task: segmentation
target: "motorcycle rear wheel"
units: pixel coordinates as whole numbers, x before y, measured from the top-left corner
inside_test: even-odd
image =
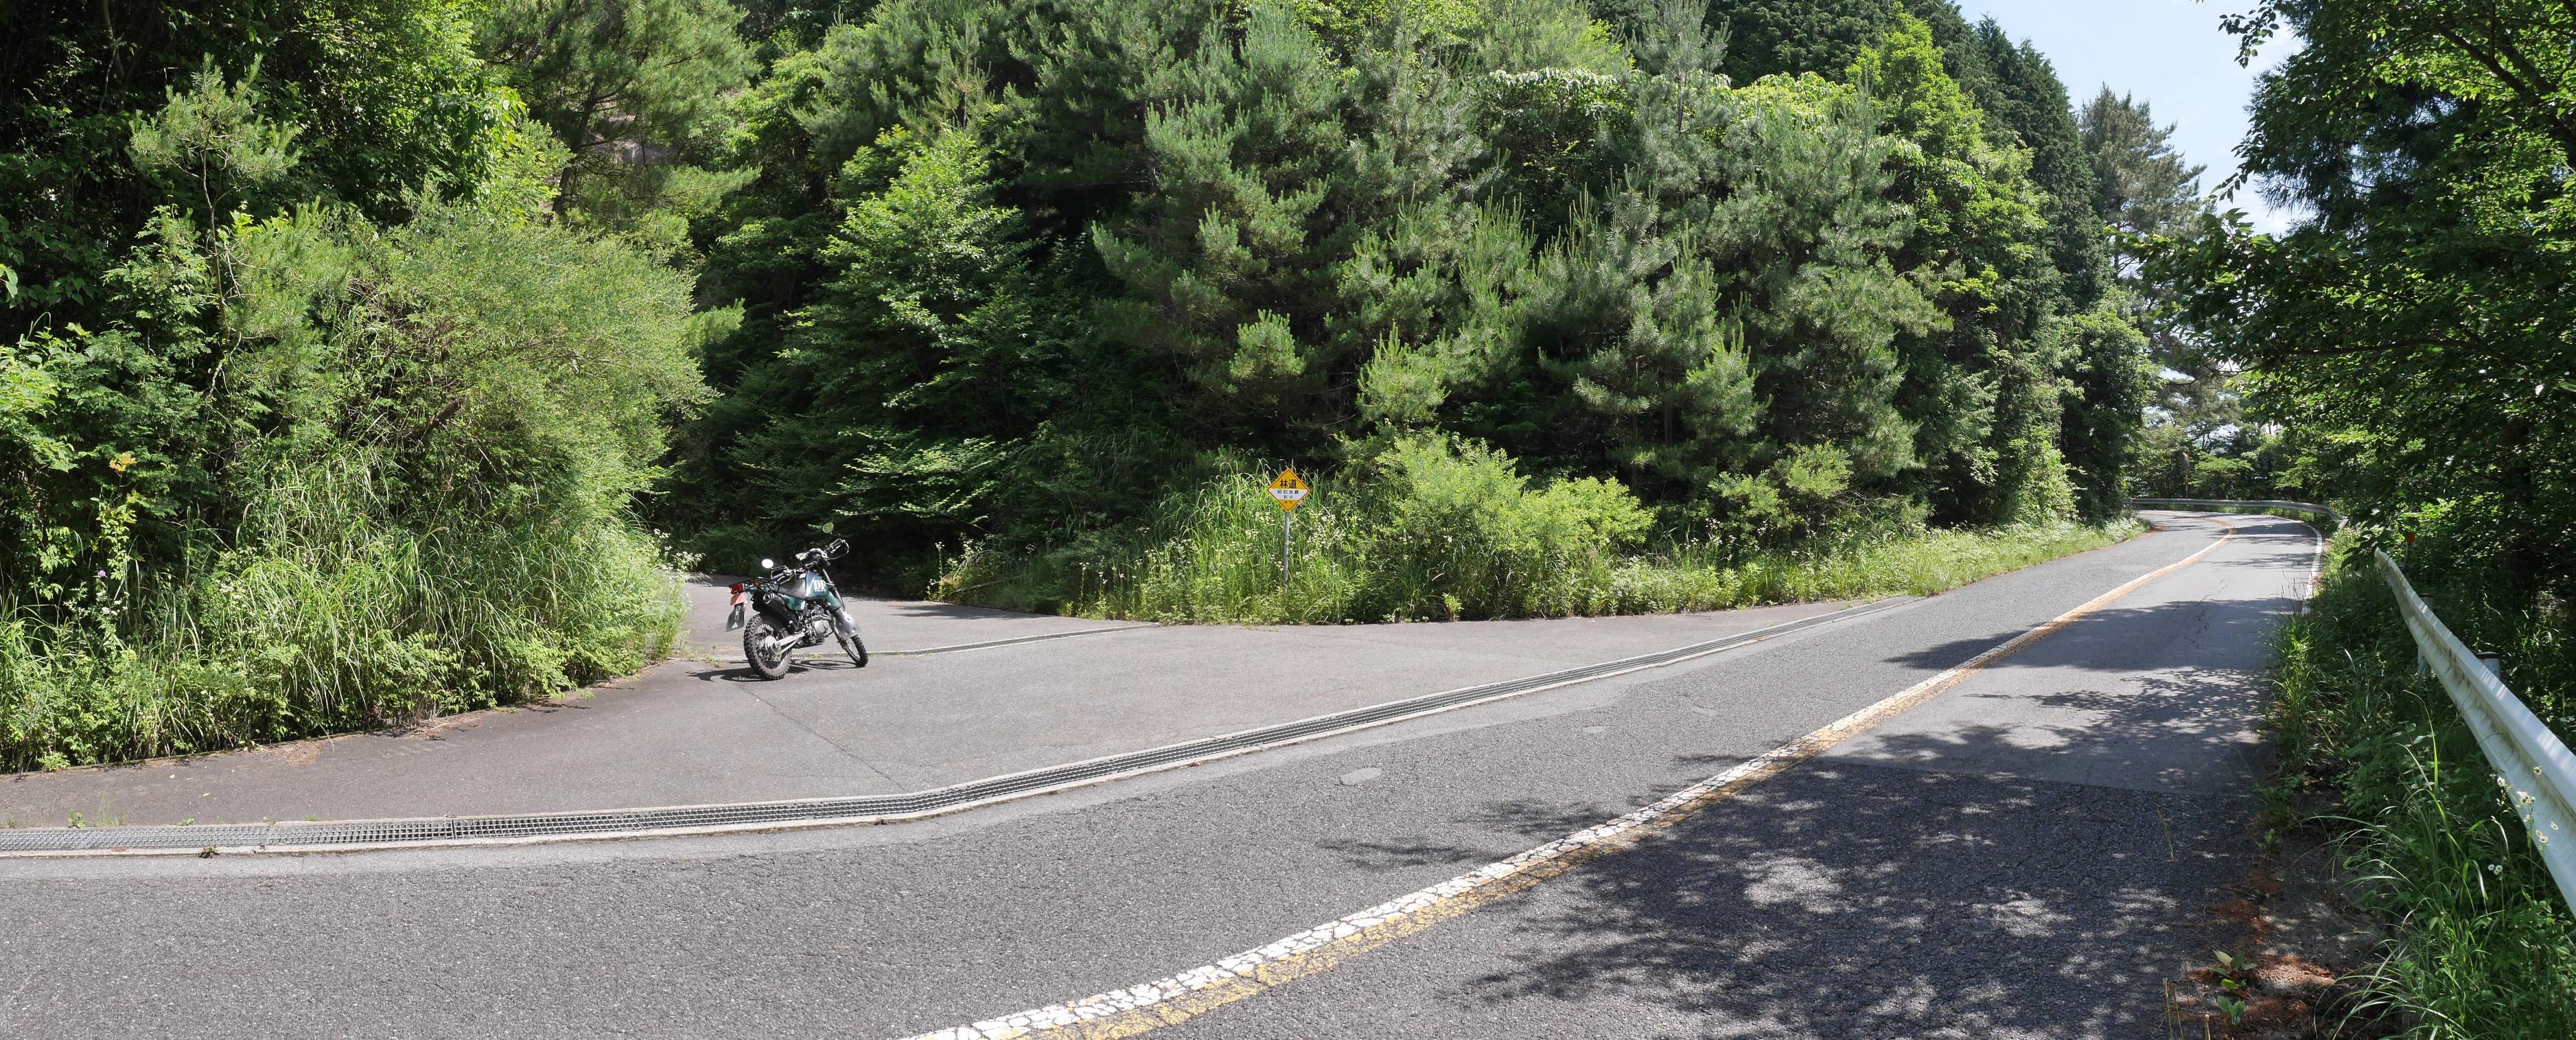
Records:
[[[743,645],[746,662],[753,671],[763,678],[773,680],[783,677],[788,669],[793,640],[780,638],[774,621],[755,611],[747,621],[743,630]]]

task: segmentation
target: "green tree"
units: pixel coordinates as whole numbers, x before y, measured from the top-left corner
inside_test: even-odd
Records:
[[[358,205],[373,219],[399,219],[422,184],[437,182],[448,195],[474,191],[516,131],[510,94],[475,60],[462,8],[447,0],[333,0],[288,4],[233,0],[193,3],[103,4],[31,0],[12,6],[0,58],[13,88],[0,100],[0,267],[14,272],[15,289],[0,306],[0,340],[13,340],[47,313],[55,323],[86,320],[112,290],[102,279],[166,198],[126,160],[128,130],[137,115],[157,110],[208,65],[240,75],[254,68],[268,85],[263,118],[302,129],[295,170],[311,192]]]
[[[1538,456],[1607,465],[1634,486],[1698,488],[1746,462],[1743,438],[1754,427],[1753,379],[1739,326],[1722,315],[1717,275],[1685,240],[1663,234],[1656,201],[1631,186],[1597,209],[1588,199],[1578,205],[1565,230],[1519,276],[1504,378],[1527,382],[1544,410],[1514,416],[1518,445]]]
[[[1148,110],[1143,151],[1149,179],[1126,219],[1093,225],[1093,241],[1109,271],[1130,289],[1132,297],[1104,302],[1099,311],[1107,336],[1170,366],[1194,399],[1183,411],[1214,427],[1283,438],[1289,426],[1325,424],[1343,413],[1344,405],[1325,396],[1343,362],[1325,329],[1331,266],[1343,241],[1327,218],[1326,204],[1345,169],[1342,84],[1313,34],[1286,11],[1266,5],[1252,9],[1239,42],[1211,33],[1181,67],[1177,96]]]
[[[1868,43],[1880,37],[1892,23],[1895,7],[1889,0],[1708,0],[1705,21],[1725,34],[1727,45],[1724,71],[1745,84],[1773,74],[1830,73],[1848,68]]]
[[[1021,214],[994,202],[986,146],[966,130],[948,132],[924,141],[898,128],[852,160],[841,184],[852,197],[820,260],[835,271],[792,318],[789,347],[743,379],[740,393],[756,403],[763,423],[743,437],[736,468],[751,476],[765,520],[782,527],[856,520],[897,540],[970,526],[987,516],[1012,444],[1063,403],[1064,386],[1043,353],[1027,284],[1032,276]]]
[[[2176,126],[2156,123],[2149,103],[2111,91],[2106,85],[2085,107],[2079,119],[2081,143],[2091,169],[2097,206],[2096,218],[2123,233],[2136,236],[2167,235],[2186,232],[2205,209],[2199,182],[2207,167],[2189,163],[2170,143]]]
[[[2576,384],[2576,334],[2563,318],[2567,288],[2576,284],[2576,207],[2564,174],[2576,156],[2576,12],[2556,2],[2461,3],[2455,0],[2278,0],[2234,21],[2250,49],[2275,31],[2295,31],[2306,45],[2260,82],[2244,152],[2248,172],[2312,214],[2283,236],[2253,234],[2240,217],[2206,219],[2199,235],[2166,243],[2156,271],[2187,283],[2187,316],[2256,372],[2263,417],[2359,446],[2340,482],[2346,494],[2397,509],[2450,501],[2464,536],[2504,565],[2508,583],[2523,587],[2565,573],[2576,544],[2576,478],[2567,395]]]
[[[2146,338],[2116,292],[2112,298],[2090,310],[2061,319],[2050,326],[2062,372],[2069,383],[2059,439],[2078,509],[2086,519],[2099,520],[2125,512],[2127,491],[2124,475],[2136,453],[2135,443],[2142,427],[2142,416],[2153,397]]]
[[[1919,429],[1900,404],[1904,376],[1899,337],[1930,331],[1942,318],[1898,255],[1917,224],[1894,198],[1897,179],[1891,168],[1901,144],[1878,131],[1879,109],[1851,87],[1808,76],[1770,79],[1740,92],[1737,118],[1724,130],[1725,164],[1716,171],[1734,189],[1712,207],[1706,249],[1729,292],[1756,361],[1759,393],[1766,404],[1756,467],[1786,467],[1802,458],[1837,457],[1828,470],[1846,473],[1865,488],[1892,492],[1895,478],[1921,465],[1914,442]],[[1771,468],[1775,480],[1790,470]]]
[[[477,47],[516,90],[533,118],[550,128],[572,154],[558,181],[557,212],[598,216],[618,225],[632,223],[658,200],[696,187],[685,164],[704,153],[724,124],[726,98],[746,83],[752,71],[749,46],[735,31],[745,12],[729,0],[504,0],[485,11],[478,25]]]
[[[2172,125],[2157,125],[2148,104],[2103,88],[2082,114],[2084,143],[2091,162],[2100,206],[2097,217],[2127,243],[2197,233],[2197,218],[2208,210],[2198,182],[2206,168],[2188,163],[2171,145]],[[2146,335],[2150,358],[2168,375],[2158,375],[2157,421],[2179,423],[2200,437],[2241,422],[2241,396],[2234,384],[2235,367],[2175,312],[2176,294],[2173,286],[2151,281],[2140,267],[2136,246],[2123,246],[2118,275],[2128,289],[2131,313]]]
[[[1947,318],[1942,327],[1909,336],[1904,345],[1904,409],[1917,428],[1915,451],[1925,466],[1925,490],[1940,516],[1984,523],[2027,518],[2019,503],[2054,500],[2063,476],[2039,457],[2054,454],[2065,386],[2046,326],[2057,314],[2062,273],[2050,262],[2044,207],[2049,198],[2028,181],[2029,152],[1993,145],[1985,115],[1946,72],[1927,23],[1903,14],[1882,44],[1865,50],[1850,75],[1875,93],[1883,131],[1913,145],[1893,154],[1897,196],[1911,205],[1917,220],[1900,262],[1932,275],[1935,301]]]
[[[2029,42],[2013,43],[2000,24],[1989,17],[1973,30],[1993,74],[1993,99],[1980,101],[1998,128],[2010,132],[2020,146],[2030,151],[2029,181],[2046,196],[2042,211],[2050,226],[2049,249],[2071,309],[2089,308],[2108,289],[2110,274],[2101,227],[2095,170],[2067,91],[2050,61]]]

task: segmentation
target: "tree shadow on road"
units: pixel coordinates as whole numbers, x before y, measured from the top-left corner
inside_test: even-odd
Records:
[[[1825,762],[1809,764],[1623,852],[1594,861],[1475,922],[1505,950],[1505,967],[1454,983],[1445,998],[1488,1010],[1525,1008],[1525,1001],[1642,1003],[1709,1018],[1703,1035],[2132,1037],[2160,1033],[2162,983],[2225,938],[2197,910],[2221,899],[2218,888],[2240,876],[2239,801]],[[1539,832],[1570,833],[1601,817],[1525,806],[1506,809]]]
[[[2162,983],[2235,940],[2206,912],[2250,866],[2251,792],[2211,778],[2256,775],[2249,732],[2262,700],[2256,673],[2215,667],[2150,676],[2110,689],[2075,689],[2024,698],[2081,716],[1877,736],[1866,760],[1818,758],[1716,805],[1633,848],[1603,857],[1416,941],[1487,951],[1441,995],[1473,1020],[1503,1015],[1533,1027],[1583,1008],[1647,1006],[1703,1018],[1691,1035],[1853,1037],[2128,1037],[2165,1035]],[[1656,791],[1625,805],[1491,802],[1455,821],[1489,840],[1335,842],[1327,846],[1362,867],[1478,866],[1597,824],[1652,800]],[[1667,792],[1740,763],[1730,756],[1678,756]],[[2032,776],[2085,777],[2111,784],[2061,782]]]
[[[2128,673],[2168,667],[2176,658],[2170,653],[2176,640],[2206,648],[2235,648],[2229,660],[2211,662],[2259,669],[2273,629],[2299,602],[2285,592],[2279,597],[2212,602],[2180,600],[2135,607],[2112,607],[2096,610],[2027,649],[1988,664],[1990,668],[2073,668],[2110,673]],[[1885,658],[1887,662],[1929,671],[1951,668],[2026,633],[2029,628],[2017,627],[1934,644]]]
[[[2042,694],[1967,693],[1964,700],[2000,702],[1994,715],[2007,721],[1958,725],[1933,732],[1866,732],[1842,750],[1844,755],[1871,764],[1954,771],[1998,773],[2063,781],[2178,791],[2210,790],[2214,776],[2259,776],[2265,748],[2254,728],[2264,699],[2260,674],[2228,669],[2195,669],[2164,676],[2141,676],[2120,689],[2084,689]],[[2016,704],[2043,708],[2037,715],[2015,709]]]

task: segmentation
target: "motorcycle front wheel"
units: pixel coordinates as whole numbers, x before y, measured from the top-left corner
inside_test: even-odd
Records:
[[[863,668],[868,664],[868,653],[859,637],[855,634],[839,638],[843,649],[856,667]]]
[[[793,640],[781,637],[774,621],[754,611],[743,628],[743,644],[746,661],[752,670],[763,678],[772,680],[780,678],[786,673]]]

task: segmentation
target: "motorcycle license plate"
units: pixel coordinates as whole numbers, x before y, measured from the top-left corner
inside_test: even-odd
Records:
[[[726,631],[732,631],[744,627],[746,620],[746,603],[742,594],[737,594],[733,597],[732,608],[726,626]]]

